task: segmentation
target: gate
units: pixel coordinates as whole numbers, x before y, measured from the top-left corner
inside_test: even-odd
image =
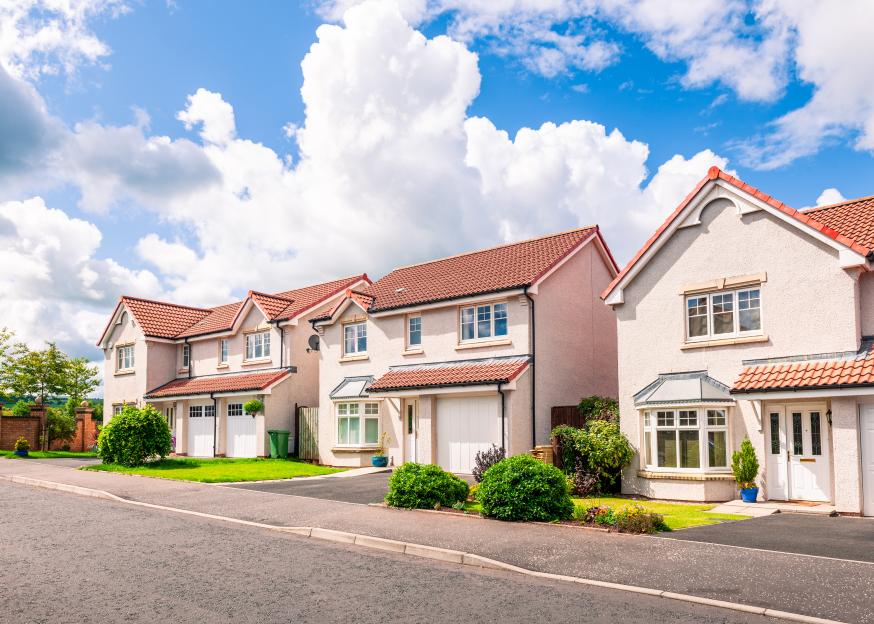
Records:
[[[297,411],[295,439],[296,454],[299,459],[315,461],[319,461],[318,440],[318,408],[306,407],[298,407]]]

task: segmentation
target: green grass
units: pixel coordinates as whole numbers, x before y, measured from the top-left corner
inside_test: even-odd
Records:
[[[96,453],[90,452],[54,451],[35,451],[31,450],[29,453],[28,458],[44,459],[47,458],[72,458],[97,457]],[[6,457],[18,459],[26,459],[14,455],[13,451],[10,450],[6,451],[0,451],[0,457]]]
[[[112,464],[103,464],[84,467],[80,469],[142,475],[152,477],[209,483],[254,481],[323,475],[342,471],[342,469],[330,468],[290,459],[266,459],[262,458],[244,459],[219,458],[213,459],[174,458],[152,462],[140,467],[128,467]]]
[[[604,507],[611,507],[616,510],[633,505],[640,505],[647,511],[663,515],[666,525],[672,530],[720,523],[721,522],[747,519],[751,516],[740,515],[708,513],[717,505],[713,504],[692,504],[630,499],[631,498],[604,496],[606,497],[573,498],[573,502],[576,506],[583,509],[595,506]],[[480,513],[481,509],[480,504],[469,502],[465,504],[465,511]]]

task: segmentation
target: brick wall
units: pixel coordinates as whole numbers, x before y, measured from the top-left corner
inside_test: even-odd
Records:
[[[33,416],[21,417],[4,416],[0,418],[0,450],[12,450],[16,441],[19,436],[23,436],[30,444],[31,449],[37,450],[39,446],[39,438],[41,419]]]
[[[50,450],[59,450],[66,446],[72,451],[82,452],[90,450],[96,444],[97,436],[97,422],[92,418],[93,414],[93,410],[89,408],[76,408],[76,431],[74,436],[70,441],[55,440],[51,442]]]

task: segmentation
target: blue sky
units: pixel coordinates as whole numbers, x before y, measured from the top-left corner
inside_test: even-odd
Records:
[[[40,321],[50,309],[70,309],[78,327],[61,329],[60,343],[84,354],[115,299],[123,292],[202,305],[219,304],[250,289],[278,290],[363,270],[376,277],[391,266],[598,221],[622,263],[713,163],[795,207],[813,206],[826,188],[832,201],[871,194],[874,96],[864,86],[874,64],[844,44],[869,20],[870,4],[848,0],[838,12],[813,3],[704,0],[693,9],[678,0],[619,0],[612,2],[413,0],[244,3],[177,0],[171,3],[82,0],[77,15],[47,15],[35,1],[23,0],[19,9],[0,14],[20,39],[0,40],[0,60],[11,89],[33,105],[34,133],[49,137],[33,156],[15,163],[17,134],[3,138],[3,128],[32,128],[0,106],[0,236],[7,221],[17,228],[18,243],[10,264],[26,268],[0,282],[32,303],[0,320],[31,342],[50,336]],[[61,45],[41,49],[27,34],[48,27],[64,29]],[[38,246],[36,232],[55,242],[53,251]],[[12,155],[8,172],[2,169],[4,150]]]

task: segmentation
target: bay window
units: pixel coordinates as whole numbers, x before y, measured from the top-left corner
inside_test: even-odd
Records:
[[[376,445],[379,441],[379,405],[375,402],[343,402],[336,405],[337,423],[337,442],[339,446],[355,446]]]
[[[468,341],[507,337],[508,329],[508,303],[495,303],[460,308],[461,341]]]
[[[719,469],[728,469],[727,426],[727,411],[723,408],[684,408],[646,411],[643,416],[643,457],[646,468],[665,468],[685,470]]]
[[[688,340],[714,339],[755,334],[762,331],[760,288],[748,289],[697,294],[686,297],[686,335]]]
[[[254,360],[270,357],[270,335],[269,331],[246,334],[246,360]]]
[[[344,355],[362,355],[367,353],[367,326],[366,321],[362,322],[350,323],[343,326],[344,334]]]

